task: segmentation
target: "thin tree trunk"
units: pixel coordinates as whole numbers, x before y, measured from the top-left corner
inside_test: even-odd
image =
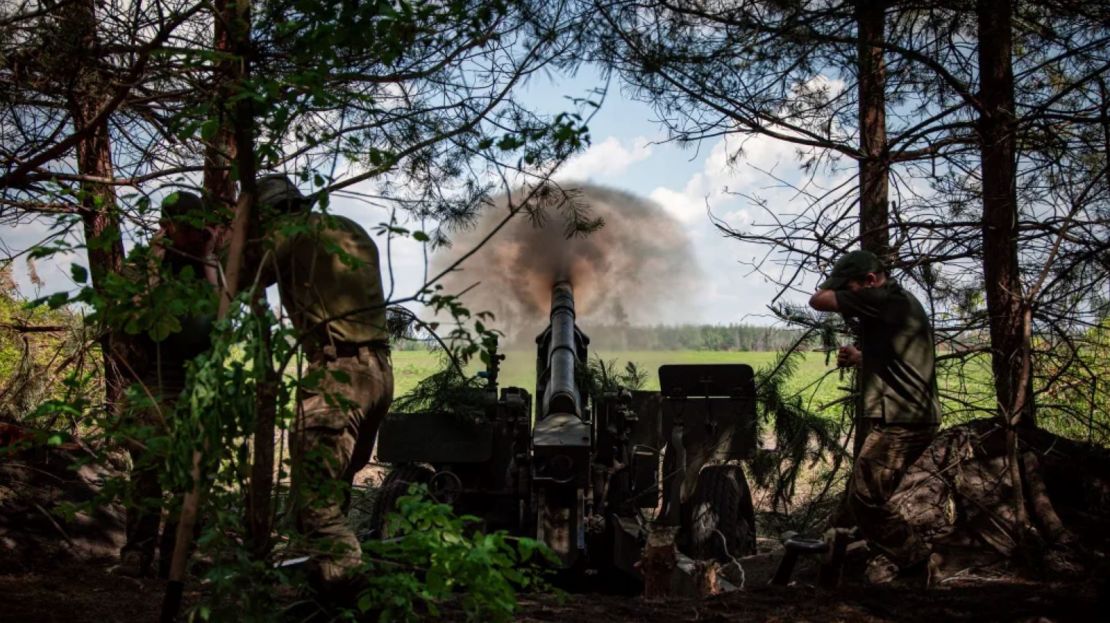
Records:
[[[861,247],[874,253],[889,264],[889,167],[885,118],[885,66],[882,47],[885,40],[885,18],[886,0],[856,0],[855,13],[859,37],[858,50],[858,90],[861,157],[859,161],[860,231]],[[870,430],[870,420],[864,417],[862,406],[862,377],[856,374],[855,432],[853,442],[853,458],[858,457],[864,441]]]
[[[66,51],[74,63],[78,63],[72,88],[67,93],[68,109],[75,131],[89,126],[108,97],[109,82],[95,63],[99,55],[94,0],[81,0],[65,13],[66,27],[72,47]],[[116,196],[111,184],[96,182],[82,182],[80,188],[80,206],[92,287],[100,291],[106,277],[121,270],[124,257],[121,226],[116,207]],[[102,119],[77,145],[77,165],[80,173],[91,178],[110,179],[114,177],[108,119]],[[126,384],[124,372],[127,366],[126,338],[104,328],[101,344],[103,355],[106,407],[110,410],[115,407]]]
[[[250,481],[247,504],[249,519],[251,546],[252,553],[259,559],[263,558],[269,553],[271,546],[272,491],[274,482],[275,433],[278,375],[272,364],[272,336],[269,324],[263,320],[268,312],[268,306],[263,292],[257,292],[252,303],[253,312],[260,318],[260,348],[264,354],[265,360],[257,380],[257,404]]]
[[[860,139],[859,183],[860,201],[860,227],[861,247],[889,261],[889,168],[887,138],[885,123],[885,66],[882,47],[885,41],[885,10],[888,3],[884,0],[859,0],[856,4],[856,18],[859,35],[858,54],[859,75],[858,84]]]
[[[238,289],[248,228],[255,199],[255,170],[253,140],[253,113],[250,98],[242,97],[234,105],[233,122],[240,189],[231,228],[227,259],[226,278],[220,293],[218,315],[221,319],[228,314]],[[194,452],[192,468],[192,489],[186,494],[177,531],[173,558],[160,620],[166,623],[175,620],[180,607],[188,556],[204,490],[203,457],[209,449],[206,444]],[[234,53],[236,90],[241,88],[250,75],[251,41],[250,31],[251,15],[251,0],[235,0],[234,4],[226,3],[224,13],[215,19],[225,19],[230,46]]]
[[[218,118],[218,126],[215,136],[205,147],[204,162],[204,187],[208,199],[224,219],[232,214],[236,203],[236,191],[235,182],[232,178],[231,165],[237,155],[233,131],[230,122],[230,113],[223,104],[229,101],[236,77],[238,62],[232,58],[225,58],[216,64],[212,82],[216,96],[213,108]],[[235,15],[229,12],[229,0],[214,0],[215,15],[213,33],[214,49],[218,54],[231,56],[233,52],[228,25]]]
[[[263,291],[255,291],[252,300],[252,312],[257,316],[260,333],[258,337],[264,363],[257,379],[256,413],[251,474],[247,502],[252,553],[259,558],[264,557],[270,550],[271,517],[274,459],[274,440],[278,376],[272,365],[272,335],[267,319],[268,309]],[[259,235],[258,219],[254,217],[256,191],[255,186],[256,168],[254,142],[254,113],[251,98],[238,98],[233,113],[233,133],[236,150],[241,192],[236,216],[246,222],[234,231]],[[241,277],[244,239],[233,238],[228,267],[228,280],[236,284],[244,281]],[[250,77],[250,43],[249,28],[236,41],[236,57],[242,59],[243,80]],[[240,17],[246,24],[250,23],[250,0],[239,0]]]
[[[1108,92],[1105,80],[1100,76],[1098,79],[1100,94],[1100,121],[1103,132],[1103,150],[1104,166],[1110,171],[1110,95]],[[1106,175],[1105,178],[1107,186],[1106,190],[1110,193],[1110,175]]]
[[[246,501],[252,553],[262,558],[269,552],[270,544],[274,454],[274,436],[276,413],[277,375],[270,366],[262,366],[266,377],[258,379],[258,394],[256,428],[254,432],[250,485]],[[235,181],[231,177],[231,164],[239,153],[233,118],[242,121],[236,111],[227,109],[223,104],[231,101],[232,88],[236,79],[239,65],[235,60],[223,60],[216,66],[215,79],[217,96],[214,109],[219,116],[216,134],[205,150],[205,188],[211,201],[222,215],[232,214],[236,203]],[[229,0],[216,0],[215,5],[217,15],[226,17],[214,20],[214,46],[217,51],[228,55],[230,59],[236,58],[228,25],[235,16],[228,13]],[[252,302],[252,310],[261,320],[268,311],[264,292],[255,292]],[[268,356],[271,351],[271,335],[265,322],[261,322],[260,346]]]
[[[983,207],[983,263],[991,345],[992,364],[999,415],[1005,425],[1015,514],[1014,532],[1019,542],[1023,542],[1029,525],[1023,490],[1019,445],[1018,427],[1034,425],[1029,411],[1030,357],[1030,316],[1023,296],[1017,250],[1018,216],[1015,181],[1016,153],[1014,87],[1011,53],[1012,43],[1012,8],[1010,0],[977,0],[979,37],[980,93],[982,104],[979,126],[981,144]]]
[[[1030,363],[1025,311],[1018,259],[1018,216],[1015,183],[1015,158],[1016,150],[1013,81],[1011,58],[1011,8],[1009,0],[979,0],[980,60],[982,111],[979,123],[982,157],[984,275],[992,349],[992,362],[1000,413],[1010,424],[1033,424],[1023,418],[1027,402],[1026,387]]]

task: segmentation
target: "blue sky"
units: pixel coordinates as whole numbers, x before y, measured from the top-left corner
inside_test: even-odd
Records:
[[[562,181],[586,181],[613,187],[659,203],[673,217],[691,241],[703,278],[697,300],[681,300],[661,307],[658,317],[646,320],[653,323],[772,323],[766,309],[777,290],[739,262],[761,255],[764,250],[726,239],[713,227],[706,208],[733,227],[742,229],[755,220],[768,220],[746,200],[728,192],[761,196],[775,212],[790,212],[793,203],[800,201],[792,190],[775,186],[762,171],[772,170],[785,179],[798,179],[792,147],[761,137],[749,139],[714,139],[684,148],[666,141],[665,129],[652,122],[654,115],[649,105],[628,99],[614,78],[602,108],[590,122],[591,147],[567,162],[556,178]],[[584,97],[605,82],[597,71],[586,66],[573,77],[555,74],[534,76],[522,95],[526,104],[541,111],[556,112],[572,109],[567,97]],[[34,296],[74,287],[68,276],[70,258],[39,262],[36,269],[43,285],[33,286],[24,261],[15,263],[15,277],[25,295]],[[394,243],[392,247],[395,296],[409,295],[423,283],[423,251],[415,244]],[[46,231],[45,224],[0,230],[0,242],[8,253],[36,242]],[[366,206],[335,197],[332,210],[354,217],[370,229],[387,218],[367,211]],[[727,158],[743,145],[744,156],[731,165]],[[784,299],[801,303],[805,297],[800,292]]]

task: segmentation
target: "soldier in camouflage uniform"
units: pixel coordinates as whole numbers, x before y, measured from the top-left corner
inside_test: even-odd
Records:
[[[133,304],[136,309],[146,309],[165,297],[184,296],[189,299],[188,311],[176,318],[179,328],[165,336],[151,329],[128,339],[124,378],[138,385],[138,399],[123,402],[123,421],[127,426],[125,444],[132,459],[133,468],[130,477],[130,503],[127,507],[126,526],[126,543],[121,552],[120,572],[130,575],[145,576],[150,574],[159,538],[163,491],[160,478],[163,457],[149,448],[150,440],[166,433],[178,399],[186,386],[186,363],[210,349],[216,299],[213,245],[216,232],[197,224],[206,217],[203,201],[195,194],[179,191],[162,204],[161,229],[150,246],[136,248],[123,271],[132,283],[141,284],[142,288]],[[170,520],[161,542],[160,575],[165,578],[173,547],[173,537]]]
[[[326,589],[345,586],[350,571],[361,563],[360,545],[347,522],[344,509],[355,474],[368,463],[380,423],[392,402],[393,378],[377,246],[365,230],[347,217],[308,213],[311,204],[285,176],[267,176],[258,181],[259,206],[275,215],[270,240],[273,246],[261,260],[262,285],[278,284],[281,301],[302,340],[302,347],[309,366],[298,399],[298,414],[291,446],[293,487],[299,529],[319,548],[310,565],[313,580]]]
[[[896,509],[887,503],[907,470],[932,442],[941,419],[935,372],[935,352],[931,324],[919,300],[890,278],[874,253],[854,250],[839,259],[830,275],[810,299],[811,308],[834,312],[856,320],[860,329],[860,346],[843,346],[838,354],[838,365],[861,367],[862,416],[872,422],[855,465],[850,483],[849,506],[865,538],[887,556],[874,560],[868,570],[868,578],[876,582],[889,581],[901,570],[917,566],[928,558],[929,549]]]

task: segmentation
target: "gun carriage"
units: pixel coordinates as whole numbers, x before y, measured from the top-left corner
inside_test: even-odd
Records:
[[[394,466],[383,482],[371,523],[380,536],[389,535],[388,516],[411,482],[426,483],[432,496],[464,513],[480,517],[486,529],[503,529],[547,543],[567,571],[591,569],[619,572],[633,578],[651,521],[680,528],[678,545],[692,557],[726,560],[755,551],[754,514],[749,490],[738,460],[750,458],[756,447],[756,413],[753,371],[748,365],[666,365],[659,367],[660,391],[631,391],[619,388],[588,396],[582,374],[588,359],[589,338],[575,323],[573,289],[568,282],[553,286],[549,326],[538,336],[535,395],[520,387],[498,388],[497,377],[502,356],[491,352],[482,410],[471,417],[439,412],[391,413],[380,428],[378,458]]]

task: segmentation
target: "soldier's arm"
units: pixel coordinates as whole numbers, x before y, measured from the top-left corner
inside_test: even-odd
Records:
[[[287,254],[291,242],[279,232],[273,232],[267,237],[249,240],[244,250],[244,260],[243,269],[240,274],[240,290],[252,287],[257,283],[260,288],[264,289],[276,283],[280,275],[279,267],[282,260],[282,255]]]
[[[206,241],[202,257],[204,269],[203,278],[215,288],[219,290],[224,282],[223,269],[223,264],[221,260],[221,255],[226,245],[224,238],[225,234],[223,229],[214,227],[208,229],[209,235]]]
[[[815,310],[827,312],[835,312],[839,311],[839,307],[837,299],[837,291],[830,289],[818,289],[811,297],[808,304]]]
[[[835,302],[835,307],[832,311],[837,311],[846,317],[853,317],[863,321],[878,320],[881,316],[883,307],[886,301],[885,290],[877,288],[865,288],[856,291],[846,290],[839,290],[831,292]]]

